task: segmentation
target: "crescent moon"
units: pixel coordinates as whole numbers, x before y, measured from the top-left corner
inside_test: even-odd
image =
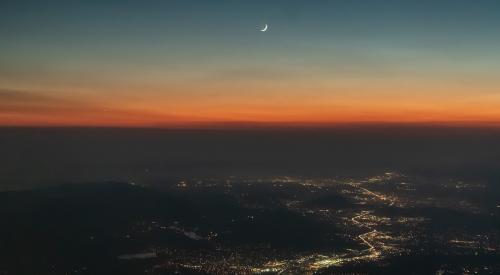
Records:
[[[268,28],[268,26],[266,23],[265,26],[261,31],[264,32],[266,32]]]

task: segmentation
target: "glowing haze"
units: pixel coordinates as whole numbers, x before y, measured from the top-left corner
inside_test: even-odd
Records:
[[[2,1],[0,7],[0,125],[130,126],[186,127],[203,125],[274,124],[326,125],[340,123],[367,122],[391,122],[500,123],[500,2],[495,0],[389,1],[348,0],[336,1],[189,1],[123,1]],[[265,24],[270,25],[267,32],[260,31]]]

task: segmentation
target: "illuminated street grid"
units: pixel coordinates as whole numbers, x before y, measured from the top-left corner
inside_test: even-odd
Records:
[[[266,179],[219,178],[182,180],[172,188],[180,192],[188,192],[213,189],[221,190],[226,194],[230,194],[246,207],[256,209],[270,207],[247,200],[249,194],[244,190],[264,185],[274,191],[285,191],[292,185],[301,191],[274,203],[272,207],[280,207],[299,214],[333,224],[341,229],[337,236],[355,243],[354,247],[340,249],[332,248],[332,252],[316,251],[289,252],[262,245],[230,245],[225,241],[223,232],[203,232],[195,228],[188,228],[177,222],[165,225],[155,221],[144,221],[135,226],[127,237],[131,238],[135,235],[156,231],[164,231],[182,235],[194,241],[205,241],[213,244],[215,248],[194,251],[164,247],[155,247],[147,248],[141,253],[160,259],[160,263],[151,268],[150,273],[169,268],[184,269],[219,274],[259,274],[263,273],[290,274],[311,274],[324,269],[370,262],[377,262],[392,256],[411,255],[417,247],[425,247],[425,243],[430,241],[442,244],[442,253],[471,254],[484,253],[498,255],[499,240],[498,231],[472,235],[466,232],[452,231],[436,236],[427,236],[421,229],[422,225],[431,222],[431,218],[423,216],[381,215],[379,209],[385,207],[392,209],[412,209],[423,206],[459,210],[468,213],[480,213],[485,210],[471,202],[464,199],[451,199],[415,194],[421,183],[413,181],[412,178],[395,172],[388,172],[380,175],[358,179],[313,179],[282,177]],[[311,207],[303,204],[308,198],[325,192],[334,192],[351,201],[356,207]],[[450,179],[439,184],[438,187],[444,190],[481,190],[486,187],[482,184],[467,183]],[[257,217],[249,216],[245,220],[251,222]],[[392,187],[387,191],[382,191],[388,186]],[[138,253],[139,257],[144,254]]]

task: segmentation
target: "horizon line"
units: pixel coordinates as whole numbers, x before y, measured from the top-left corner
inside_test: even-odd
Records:
[[[138,129],[193,130],[261,130],[302,129],[306,130],[323,129],[356,128],[364,127],[371,128],[387,127],[392,128],[404,127],[443,128],[469,128],[500,129],[500,121],[417,121],[407,122],[385,121],[368,121],[346,122],[266,122],[244,121],[221,121],[217,122],[205,122],[189,123],[167,124],[153,124],[149,125],[133,124],[128,125],[124,124],[33,124],[0,124],[0,128],[81,128]]]

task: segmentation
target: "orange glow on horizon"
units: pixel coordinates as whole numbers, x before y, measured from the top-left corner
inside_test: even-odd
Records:
[[[182,128],[199,127],[220,127],[224,128],[262,126],[298,126],[302,127],[333,126],[340,124],[361,123],[387,123],[391,124],[434,123],[460,125],[500,125],[500,111],[493,110],[486,108],[444,108],[440,109],[427,106],[418,107],[414,105],[397,107],[390,105],[381,105],[377,106],[373,104],[365,106],[361,104],[341,108],[337,106],[299,105],[273,106],[227,106],[223,108],[219,106],[208,106],[204,108],[196,106],[179,106],[161,111],[162,107],[136,108],[130,106],[119,108],[106,108],[84,107],[72,109],[68,108],[46,110],[12,109],[8,111],[0,112],[0,126],[51,126],[144,127]]]
[[[223,128],[263,126],[281,127],[286,126],[314,127],[319,126],[323,127],[354,123],[403,123],[416,123],[494,126],[500,125],[500,99],[493,94],[475,98],[461,97],[450,97],[448,93],[443,95],[438,92],[400,95],[394,92],[384,92],[375,88],[363,97],[351,95],[347,93],[313,93],[309,96],[295,91],[276,91],[267,95],[261,94],[232,94],[226,91],[217,96],[210,97],[205,94],[189,97],[176,97],[166,92],[140,93],[129,97],[126,93],[114,98],[83,93],[76,93],[69,97],[67,93],[53,93],[49,95],[39,92],[0,91],[0,126],[45,126],[156,127],[172,128],[211,127]]]

